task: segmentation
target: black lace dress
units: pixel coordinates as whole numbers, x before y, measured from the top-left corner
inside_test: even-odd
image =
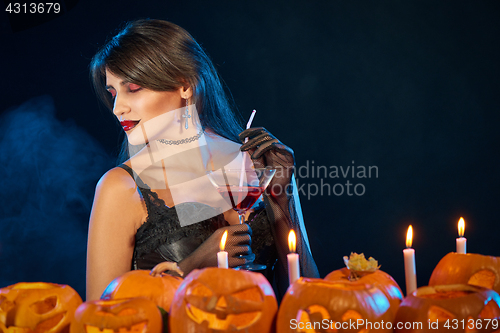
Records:
[[[176,208],[166,206],[164,201],[139,178],[129,166],[123,164],[119,166],[127,171],[136,182],[147,207],[148,216],[146,222],[139,227],[136,233],[135,245],[132,262],[132,269],[151,269],[157,264],[164,261],[179,262],[188,256],[206,240],[216,229],[228,225],[222,214],[217,214],[214,208],[204,204],[192,202],[184,203],[178,205],[183,205],[182,212],[194,215],[199,214],[207,215],[207,210],[213,210],[212,218],[186,226],[181,227]],[[252,241],[251,248],[256,257],[254,263],[264,264],[268,267],[266,272],[263,272],[272,284],[273,269],[277,259],[277,251],[267,214],[262,203],[250,216],[248,222],[252,230]]]

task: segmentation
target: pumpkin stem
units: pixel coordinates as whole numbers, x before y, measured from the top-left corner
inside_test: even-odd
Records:
[[[378,263],[375,259],[371,257],[367,260],[363,253],[359,254],[355,253],[351,253],[350,257],[344,256],[343,259],[344,263],[349,271],[348,281],[356,281],[365,275],[370,274],[374,272],[379,269]]]
[[[358,272],[353,270],[349,270],[349,273],[348,280],[352,282],[355,281],[356,281],[361,277],[358,273]]]
[[[165,261],[158,264],[151,270],[150,275],[155,277],[160,276],[166,271],[174,271],[178,273],[181,277],[184,275],[183,271],[178,267],[177,263],[173,262],[169,262]]]

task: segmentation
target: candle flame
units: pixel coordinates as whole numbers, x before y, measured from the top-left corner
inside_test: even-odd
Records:
[[[223,235],[220,242],[220,251],[224,251],[227,237],[228,233],[228,231],[226,230]]]
[[[412,245],[413,231],[411,224],[408,228],[406,240],[406,246],[407,248],[411,248]]]
[[[459,220],[458,225],[458,231],[459,237],[463,237],[464,235],[465,226],[465,222],[462,216]]]
[[[290,230],[288,238],[288,244],[290,252],[295,252],[296,250],[296,236],[294,230],[292,230],[294,229]]]

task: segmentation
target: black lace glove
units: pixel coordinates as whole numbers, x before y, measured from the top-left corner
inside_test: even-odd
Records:
[[[253,261],[255,257],[251,250],[251,238],[252,230],[248,224],[240,224],[219,228],[192,253],[177,264],[186,275],[194,269],[198,269],[206,267],[217,267],[217,252],[219,252],[220,241],[225,230],[227,230],[228,234],[224,251],[228,252],[228,263],[229,267],[235,267]]]
[[[240,133],[239,138],[243,143],[247,137],[248,141],[241,146],[240,150],[249,152],[255,167],[260,168],[270,166],[277,170],[264,194],[267,213],[271,223],[279,258],[278,266],[276,271],[278,290],[281,296],[285,293],[288,286],[287,264],[288,244],[288,232],[293,228],[297,236],[297,253],[299,253],[301,273],[302,276],[311,277],[319,277],[319,273],[305,238],[301,231],[306,229],[301,223],[301,218],[297,214],[293,192],[293,185],[292,178],[294,170],[294,155],[293,150],[282,143],[264,128],[251,128]]]

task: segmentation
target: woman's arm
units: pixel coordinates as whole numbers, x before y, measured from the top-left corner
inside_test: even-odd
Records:
[[[87,255],[87,285],[86,296],[87,300],[99,299],[105,288],[112,280],[130,270],[134,247],[136,230],[145,220],[147,213],[145,206],[138,192],[134,181],[126,171],[121,168],[113,168],[102,177],[97,185],[89,225]]]
[[[293,150],[285,145],[263,128],[251,128],[240,133],[240,140],[244,143],[246,138],[250,139],[240,147],[242,151],[248,151],[255,166],[260,167],[270,166],[276,169],[275,175],[264,193],[264,200],[268,217],[271,222],[273,234],[278,252],[278,265],[275,271],[279,293],[278,297],[282,297],[288,288],[287,263],[286,255],[288,251],[288,231],[293,228],[297,236],[297,254],[299,252],[301,276],[310,277],[319,277],[319,273],[311,253],[304,224],[294,177],[295,162]]]

